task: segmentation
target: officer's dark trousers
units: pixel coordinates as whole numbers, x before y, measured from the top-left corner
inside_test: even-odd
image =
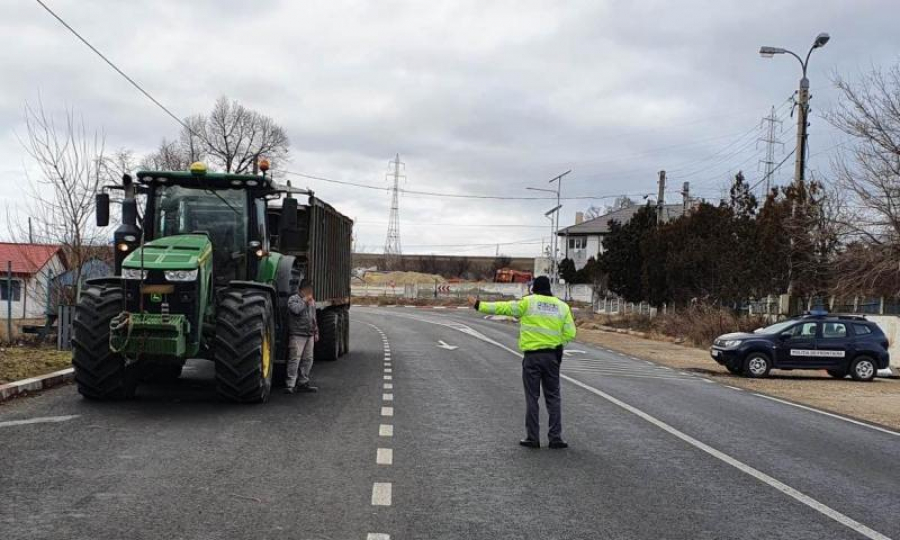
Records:
[[[561,404],[559,371],[560,365],[557,352],[552,350],[525,352],[523,359],[523,382],[526,400],[526,428],[528,440],[539,441],[539,399],[542,387],[549,416],[549,437],[551,441],[561,439]]]

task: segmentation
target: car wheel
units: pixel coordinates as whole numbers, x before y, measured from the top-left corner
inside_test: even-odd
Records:
[[[771,362],[768,356],[762,353],[752,353],[744,360],[743,371],[746,377],[755,378],[762,378],[767,376],[771,368]]]
[[[874,362],[871,358],[863,356],[853,361],[850,368],[850,374],[854,380],[867,382],[873,380],[877,371]]]
[[[838,369],[831,369],[826,372],[831,376],[838,379],[842,379],[846,377],[848,373],[846,370]]]

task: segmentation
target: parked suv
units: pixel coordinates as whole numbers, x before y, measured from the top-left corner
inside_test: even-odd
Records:
[[[757,378],[766,377],[771,369],[825,369],[832,377],[843,378],[849,374],[853,379],[860,381],[871,381],[879,369],[887,368],[889,363],[888,341],[881,329],[874,323],[860,316],[844,315],[813,314],[783,321],[750,333],[735,333],[719,336],[714,342],[710,350],[711,356],[732,373]]]

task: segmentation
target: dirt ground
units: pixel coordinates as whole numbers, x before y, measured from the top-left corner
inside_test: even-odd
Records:
[[[708,351],[667,342],[630,335],[586,328],[578,328],[578,339],[590,343],[689,372],[700,374],[721,383],[815,407],[824,410],[879,424],[894,429],[900,429],[900,379],[876,378],[872,383],[859,383],[848,378],[841,380],[833,379],[823,371],[773,371],[771,377],[764,379],[750,379],[730,374],[710,357]]]
[[[66,368],[71,367],[71,351],[59,351],[51,347],[18,346],[0,347],[0,384],[6,383],[50,373]]]

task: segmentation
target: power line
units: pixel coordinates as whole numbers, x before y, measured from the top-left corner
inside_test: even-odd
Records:
[[[404,194],[451,198],[501,200],[556,200],[556,196],[512,196],[490,195],[478,195],[438,192],[401,189],[397,190]],[[319,181],[388,192],[393,189],[390,187],[380,186],[333,179],[294,171],[283,170],[282,173]],[[620,197],[640,196],[646,193],[632,193],[605,195],[560,197],[560,200],[601,200]]]
[[[749,191],[751,192],[763,182],[769,180],[769,176],[775,172],[795,153],[796,149],[795,148],[785,156],[779,164],[772,169],[771,173],[768,174],[752,186],[750,187]]]
[[[93,52],[147,98],[189,132],[202,138],[204,138],[195,132],[182,120],[164,105],[155,98],[95,47],[41,0],[35,0],[38,4],[74,35]]]

